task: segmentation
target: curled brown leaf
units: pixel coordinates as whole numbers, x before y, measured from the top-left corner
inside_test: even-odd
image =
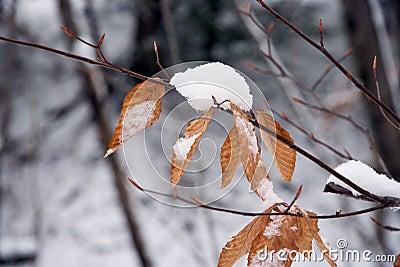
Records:
[[[123,144],[131,138],[153,124],[159,117],[162,110],[162,98],[165,91],[165,87],[157,83],[148,80],[137,85],[127,93],[124,99],[119,120],[113,134],[112,138],[109,143],[105,157],[109,156],[113,153]],[[157,78],[153,80],[161,80]]]

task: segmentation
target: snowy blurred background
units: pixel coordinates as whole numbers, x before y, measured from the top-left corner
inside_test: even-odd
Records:
[[[129,173],[121,152],[107,159],[103,158],[107,143],[117,122],[123,97],[137,81],[121,74],[87,65],[41,51],[0,42],[0,266],[176,266],[216,266],[220,250],[228,240],[252,219],[198,208],[179,208],[163,204],[127,184]],[[83,38],[96,43],[102,33],[106,33],[103,49],[108,60],[120,66],[150,76],[159,71],[153,49],[153,40],[157,41],[161,63],[165,66],[196,60],[219,61],[232,65],[252,78],[263,92],[273,109],[284,112],[303,129],[345,154],[344,147],[354,158],[359,159],[381,171],[385,171],[366,137],[369,133],[391,176],[400,178],[400,138],[342,74],[333,69],[316,88],[320,103],[303,87],[311,87],[325,70],[328,61],[315,50],[277,22],[271,34],[271,43],[275,57],[291,78],[278,78],[265,74],[261,70],[277,71],[260,52],[266,49],[265,36],[248,18],[239,14],[238,8],[247,8],[247,3],[251,3],[255,15],[265,28],[274,20],[253,1],[245,1],[105,0],[0,0],[0,35],[43,44],[90,57],[94,57],[94,51],[80,43],[74,42],[59,29],[63,24],[78,33]],[[324,22],[324,44],[339,59],[351,46],[354,52],[342,63],[354,72],[373,90],[372,62],[374,55],[378,56],[378,74],[384,101],[399,112],[399,44],[400,2],[396,0],[346,0],[338,1],[316,0],[269,1],[278,11],[315,40],[319,40],[318,21],[321,16]],[[399,226],[399,215],[387,211],[349,218],[320,221],[321,233],[334,249],[339,238],[346,238],[349,249],[370,250],[375,254],[397,254],[400,250],[400,234],[384,231],[369,221],[372,215],[385,224]],[[271,175],[276,191],[289,202],[301,184],[304,188],[298,204],[321,214],[331,214],[338,210],[349,211],[366,206],[366,204],[321,192],[328,174],[299,155],[292,183],[282,182],[273,168]],[[225,197],[212,205],[244,211],[259,211],[264,208],[254,195],[248,193],[247,185],[244,181]],[[293,126],[277,118],[291,133],[296,143],[310,151],[333,167],[345,160],[313,141]],[[304,107],[289,100],[294,96],[312,104],[321,104],[352,119],[354,123]],[[154,165],[162,155],[159,141],[150,139]],[[339,266],[389,266],[391,263],[339,262]],[[207,176],[220,177],[219,168],[207,172]],[[174,107],[175,95],[163,110],[167,112]],[[160,131],[162,123],[158,122],[149,131]],[[299,264],[293,266],[327,265],[325,263]],[[245,266],[245,258],[236,266]]]

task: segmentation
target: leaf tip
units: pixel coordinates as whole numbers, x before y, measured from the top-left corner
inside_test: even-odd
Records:
[[[110,155],[114,153],[116,151],[113,149],[108,149],[105,154],[104,157],[105,158],[106,158]]]

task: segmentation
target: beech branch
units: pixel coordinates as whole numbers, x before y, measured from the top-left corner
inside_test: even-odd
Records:
[[[92,44],[83,40],[77,36],[71,31],[65,28],[63,29],[69,36],[78,40],[97,50],[98,55],[96,60],[70,53],[65,51],[59,50],[35,43],[21,41],[0,36],[0,40],[24,46],[31,47],[46,51],[91,64],[114,70],[126,75],[143,80],[148,80],[152,82],[157,83],[170,88],[174,88],[174,86],[164,81],[158,81],[115,65],[107,61],[101,51],[101,45],[104,39],[103,35],[97,44]],[[367,191],[336,171],[325,163],[305,150],[261,124],[254,118],[249,121],[254,125],[254,126],[267,133],[275,137],[280,141],[289,147],[313,162],[323,169],[336,177],[347,185],[374,202],[380,203],[385,207],[393,206],[394,204],[392,200],[387,198],[378,196]],[[231,110],[222,110],[231,113]]]

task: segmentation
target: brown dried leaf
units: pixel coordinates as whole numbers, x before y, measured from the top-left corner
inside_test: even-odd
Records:
[[[319,234],[318,220],[307,217],[316,214],[308,211],[302,211],[298,206],[294,206],[291,211],[294,213],[302,213],[304,217],[295,217],[283,215],[276,216],[254,240],[248,256],[248,267],[252,264],[257,264],[261,265],[264,261],[268,261],[277,262],[279,258],[273,257],[279,255],[276,253],[272,255],[268,254],[264,254],[273,251],[278,252],[281,250],[286,250],[286,254],[281,256],[286,257],[287,260],[281,262],[286,266],[290,266],[292,263],[291,259],[295,257],[294,253],[303,253],[304,256],[308,258],[310,256],[309,252],[312,251],[312,240],[315,239],[317,244],[321,250],[328,249],[323,242]],[[336,266],[332,259],[328,255],[324,255],[326,259],[331,266]],[[260,252],[265,257],[261,259],[259,258]]]
[[[396,257],[396,259],[394,263],[394,267],[400,267],[400,255],[399,253]]]
[[[323,252],[323,255],[325,259],[332,267],[337,266],[333,259],[330,257],[330,253],[325,253],[330,250],[329,249],[325,244],[322,239],[319,233],[318,222],[318,221],[314,219],[310,219],[309,216],[313,216],[317,214],[314,213],[309,211],[304,211],[298,207],[298,211],[302,213],[304,221],[307,225],[309,229],[312,234],[315,241],[321,252]]]
[[[298,228],[299,236],[301,236],[301,238],[299,238],[295,241],[299,252],[302,253],[306,251],[311,251],[312,249],[312,241],[314,237],[312,232],[308,224],[304,218],[297,218],[298,220]],[[318,220],[309,220],[312,224],[313,229],[318,229]],[[305,254],[304,254],[307,258],[311,255]],[[313,214],[310,212],[308,212],[308,216],[309,215]]]
[[[279,171],[283,179],[289,182],[292,178],[295,166],[296,160],[296,151],[285,144],[279,140],[275,137],[266,132],[261,130],[261,137],[263,141],[270,153],[274,155],[274,161],[275,165]],[[293,143],[293,139],[291,138],[289,133],[277,122],[273,120],[272,116],[268,114],[262,110],[257,110],[258,119],[259,123],[287,140],[291,143]]]
[[[238,133],[238,142],[240,154],[240,158],[242,162],[243,167],[245,167],[247,163],[250,151],[249,152],[249,147],[251,144],[251,138],[254,146],[254,142],[255,133],[254,126],[249,123],[250,117],[245,114],[241,109],[232,103],[231,102],[231,107],[233,111],[233,117],[235,121],[235,127]],[[257,153],[256,150],[252,152]],[[249,177],[249,181],[251,181]]]
[[[265,185],[264,181],[269,180],[267,170],[264,165],[261,155],[261,149],[258,142],[255,130],[253,125],[250,121],[251,118],[248,116],[239,108],[232,103],[231,102],[231,107],[233,112],[233,116],[236,128],[238,133],[238,142],[240,158],[248,181],[250,182],[251,188],[260,198],[264,201],[272,196],[265,195],[265,193],[271,193],[264,190],[258,191]],[[275,192],[272,198],[277,199],[279,198],[275,198]]]
[[[254,241],[251,247],[248,258],[248,266],[255,264],[261,264],[265,261],[277,263],[279,260],[276,253],[274,254],[264,254],[266,258],[259,258],[260,253],[267,253],[273,250],[277,252],[285,249],[288,253],[292,251],[299,251],[295,241],[301,238],[298,231],[298,218],[284,215],[279,215],[269,222],[269,224],[260,233]],[[278,255],[288,259],[282,262],[282,266],[291,266],[292,262],[289,257],[289,255]],[[272,255],[272,258],[268,257]]]
[[[222,169],[222,182],[221,189],[228,185],[231,181],[235,173],[240,161],[239,156],[238,133],[236,127],[233,127],[230,131],[221,149],[220,158],[221,165]]]
[[[174,148],[171,167],[171,187],[175,186],[181,178],[203,135],[209,124],[214,113],[213,107],[203,115],[203,116],[192,121],[188,125],[184,133],[184,137],[178,139],[175,144],[173,148]]]
[[[120,117],[112,138],[109,143],[107,151],[104,157],[108,156],[115,152],[119,147],[135,135],[152,125],[159,117],[162,110],[162,96],[164,95],[165,87],[150,80],[148,80],[135,86],[132,90],[128,92],[124,99]],[[157,78],[153,80],[161,80]]]
[[[219,257],[218,267],[229,267],[234,265],[240,258],[248,253],[252,245],[253,241],[264,229],[270,220],[269,216],[258,216],[252,221],[228,242],[222,250]],[[271,212],[272,209],[268,209],[264,212],[268,213]]]
[[[251,185],[251,189],[264,201],[268,196],[263,195],[257,190],[263,183],[267,179],[269,179],[266,168],[263,163],[261,155],[261,150],[258,144],[258,140],[255,131],[254,127],[250,121],[250,117],[245,114],[240,108],[231,103],[231,106],[235,123],[235,127],[238,133],[238,143],[240,156],[245,172],[247,178]]]

